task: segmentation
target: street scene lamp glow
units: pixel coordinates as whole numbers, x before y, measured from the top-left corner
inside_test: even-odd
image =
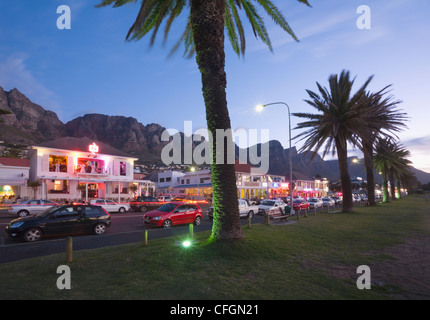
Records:
[[[182,242],[182,246],[185,248],[189,248],[192,244],[193,243],[189,240],[186,240]]]
[[[258,104],[255,108],[256,111],[258,112],[262,112],[265,106],[261,104]]]

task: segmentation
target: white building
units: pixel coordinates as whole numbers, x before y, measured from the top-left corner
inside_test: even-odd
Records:
[[[185,175],[183,172],[170,170],[168,171],[159,172],[158,175],[156,187],[157,193],[159,195],[174,195],[174,188],[175,186],[180,184],[181,180],[184,176]]]
[[[30,161],[26,159],[6,158],[0,156],[0,202],[3,201],[6,203],[10,202],[18,198],[25,198],[29,196],[29,191],[27,187],[27,182],[29,178],[30,165]]]
[[[135,181],[133,175],[134,161],[138,160],[106,144],[87,138],[80,138],[66,137],[33,146],[29,151],[30,165],[29,181],[39,181],[41,185],[38,189],[38,198],[57,200],[87,200],[93,198],[109,198],[118,201],[127,201],[133,197],[135,188],[130,188],[132,184],[137,184],[142,181]]]

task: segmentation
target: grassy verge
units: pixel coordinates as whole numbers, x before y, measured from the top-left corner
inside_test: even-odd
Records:
[[[250,229],[244,226],[245,240],[238,243],[207,243],[209,232],[196,233],[195,238],[201,242],[192,248],[185,249],[174,245],[176,237],[150,241],[146,247],[141,243],[91,250],[74,252],[73,261],[70,265],[72,290],[59,290],[56,286],[58,275],[55,271],[59,265],[65,264],[65,254],[37,258],[16,262],[0,264],[0,274],[1,280],[0,299],[181,299],[379,299],[389,299],[401,296],[409,289],[400,285],[388,282],[381,285],[372,285],[372,290],[357,290],[356,283],[358,276],[356,270],[359,265],[368,265],[372,268],[382,263],[396,263],[396,258],[383,250],[402,243],[411,238],[427,238],[430,230],[430,203],[422,198],[409,197],[395,202],[374,207],[358,207],[354,213],[322,213],[315,216],[311,214],[295,223],[284,225],[252,225]],[[372,273],[372,281],[379,276]]]

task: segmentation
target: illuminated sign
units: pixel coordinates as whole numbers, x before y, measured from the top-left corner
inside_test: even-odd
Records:
[[[99,146],[94,143],[90,145],[89,146],[89,150],[92,154],[93,155],[94,155],[99,152]]]

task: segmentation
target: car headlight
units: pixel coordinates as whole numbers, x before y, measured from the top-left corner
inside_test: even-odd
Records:
[[[161,216],[156,216],[158,217],[155,217],[151,220],[160,220],[161,218]]]
[[[17,223],[13,223],[10,227],[11,228],[18,228],[23,224],[25,223],[23,222],[15,222]]]

